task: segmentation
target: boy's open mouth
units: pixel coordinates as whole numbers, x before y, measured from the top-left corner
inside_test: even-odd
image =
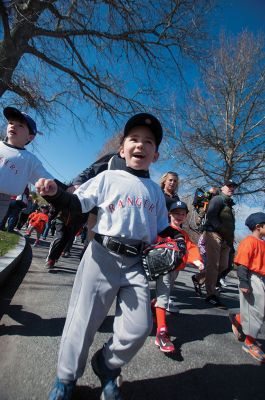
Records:
[[[145,157],[143,155],[137,154],[133,154],[133,157],[140,159],[143,159]]]

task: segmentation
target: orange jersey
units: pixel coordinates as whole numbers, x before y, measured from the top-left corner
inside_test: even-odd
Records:
[[[236,255],[233,261],[238,265],[242,265],[246,267],[250,270],[265,277],[265,241],[257,239],[253,236],[248,236],[241,241],[238,247]]]
[[[39,215],[39,211],[37,210],[33,212],[29,215],[28,220],[30,221],[31,218],[34,218],[38,213]]]
[[[42,233],[48,220],[48,215],[41,212],[35,212],[29,215],[29,225],[34,227],[38,233]]]
[[[199,260],[203,262],[198,246],[192,241],[191,240],[187,232],[180,228],[177,228],[171,225],[171,227],[181,233],[184,237],[187,250],[187,251],[183,259],[183,261],[177,269],[177,270],[181,270],[185,268],[186,264],[190,264],[189,263],[193,264],[194,261]]]

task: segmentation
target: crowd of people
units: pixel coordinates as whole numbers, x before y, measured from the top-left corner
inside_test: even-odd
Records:
[[[234,244],[235,222],[233,196],[238,184],[231,179],[225,179],[220,189],[212,187],[201,203],[192,204],[198,216],[201,235],[197,244],[193,242],[185,228],[189,210],[188,205],[178,197],[178,173],[170,171],[163,175],[159,186],[150,179],[149,168],[159,157],[159,146],[163,137],[163,130],[158,118],[148,113],[137,114],[130,118],[125,125],[119,151],[105,156],[90,166],[74,179],[70,185],[66,185],[53,178],[43,167],[39,160],[24,148],[37,134],[36,122],[28,115],[12,107],[6,107],[3,112],[8,122],[6,139],[0,143],[0,212],[1,228],[11,232],[27,223],[26,237],[36,232],[35,246],[46,239],[50,228],[55,229],[55,237],[50,246],[45,265],[48,270],[52,270],[61,255],[69,256],[71,247],[77,235],[82,233],[83,249],[73,288],[60,346],[56,379],[48,400],[71,399],[78,379],[84,373],[88,352],[96,332],[106,317],[114,299],[118,299],[115,314],[112,337],[92,357],[92,368],[101,381],[103,400],[122,400],[118,382],[122,366],[130,361],[143,345],[155,321],[156,327],[155,345],[164,353],[175,351],[168,331],[166,313],[179,311],[172,299],[172,291],[180,270],[191,264],[199,271],[191,277],[197,294],[201,295],[203,284],[206,292],[205,301],[208,306],[228,309],[220,299],[219,284],[233,263],[237,266],[240,296],[240,313],[230,316],[233,332],[238,340],[243,342],[243,350],[260,362],[265,362],[265,355],[256,339],[265,317],[265,214],[261,212],[251,214],[245,222],[252,233],[239,244],[235,257]],[[181,238],[183,246],[183,256],[176,268],[156,278],[156,298],[150,298],[149,284],[142,263],[143,246],[168,239],[176,242]],[[28,183],[32,183],[46,202],[39,205],[26,190]],[[10,202],[10,194],[16,197]]]

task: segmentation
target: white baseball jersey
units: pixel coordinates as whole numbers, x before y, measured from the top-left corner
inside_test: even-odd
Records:
[[[36,156],[24,149],[19,149],[0,141],[0,193],[4,193],[9,195],[18,195],[24,192],[26,185],[29,183],[35,184],[38,179],[44,177],[42,178],[54,179],[46,170],[40,161]]]
[[[83,213],[90,211],[95,206],[99,207],[98,214],[98,219],[93,231],[100,234],[116,237],[125,237],[129,239],[141,240],[146,243],[152,243],[156,240],[157,233],[163,231],[168,225],[168,215],[164,195],[160,187],[149,178],[140,178],[126,171],[118,170],[108,170],[99,174],[79,187],[75,192],[81,203]]]

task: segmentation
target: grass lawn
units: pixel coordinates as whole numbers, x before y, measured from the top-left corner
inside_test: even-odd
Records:
[[[12,249],[18,244],[20,237],[19,235],[13,233],[3,232],[5,231],[0,231],[0,257],[2,256],[10,250]]]

